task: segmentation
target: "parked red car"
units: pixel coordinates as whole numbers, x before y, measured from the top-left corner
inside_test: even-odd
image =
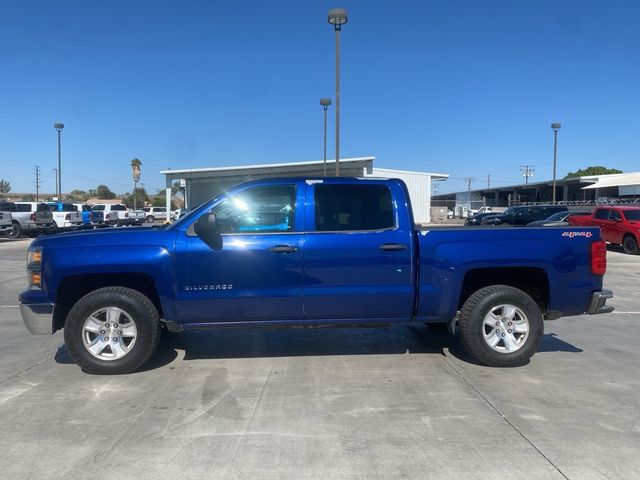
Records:
[[[639,250],[640,228],[640,207],[606,206],[595,208],[591,215],[577,216],[573,216],[568,219],[570,226],[599,226],[601,230],[603,239],[611,244],[622,245],[625,253],[630,254],[637,254]]]

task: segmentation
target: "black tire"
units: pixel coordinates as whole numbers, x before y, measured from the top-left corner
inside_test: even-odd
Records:
[[[12,228],[6,232],[6,236],[9,238],[13,239],[17,239],[21,237],[23,233],[22,227],[21,226],[19,222],[13,220],[12,224]]]
[[[638,254],[638,244],[635,238],[631,235],[627,235],[624,239],[622,244],[624,252],[627,254],[634,255]]]
[[[71,356],[84,372],[95,374],[123,374],[132,372],[141,367],[152,355],[156,349],[160,338],[161,330],[158,312],[155,306],[148,297],[135,290],[123,287],[104,287],[90,293],[81,298],[72,308],[67,317],[64,329],[64,339]],[[102,309],[115,307],[125,313],[124,321],[133,321],[136,335],[130,344],[130,349],[119,358],[109,359],[103,359],[111,353],[115,353],[108,344],[101,359],[93,355],[85,345],[84,340],[87,333],[84,329],[85,321]],[[120,329],[121,342],[125,337]],[[104,323],[110,327],[114,325]],[[108,341],[109,337],[102,337]],[[112,343],[115,338],[111,337]]]
[[[529,295],[519,289],[503,285],[494,285],[477,290],[465,302],[460,312],[458,320],[458,331],[466,351],[481,364],[494,367],[513,367],[526,365],[539,348],[543,337],[544,327],[542,314],[539,307]],[[509,329],[513,322],[523,326],[526,322],[529,328],[527,333],[516,332],[516,326]],[[515,307],[511,315],[512,323],[504,320],[509,316],[501,306]],[[485,324],[486,319],[496,320],[496,326]],[[498,343],[492,347],[488,343],[497,339]]]
[[[146,222],[149,223],[153,223],[155,220],[154,216],[152,215],[150,215],[146,217]]]

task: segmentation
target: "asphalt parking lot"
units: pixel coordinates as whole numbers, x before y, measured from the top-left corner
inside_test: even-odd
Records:
[[[108,479],[240,478],[263,479],[389,479],[640,479],[640,406],[640,256],[631,257],[611,248],[605,286],[614,291],[616,311],[608,315],[573,317],[546,323],[544,344],[528,366],[511,369],[486,368],[469,362],[456,339],[441,331],[419,325],[363,329],[230,330],[166,335],[150,364],[135,374],[119,376],[93,376],[82,373],[66,353],[61,331],[52,336],[31,336],[23,326],[16,301],[26,282],[24,264],[29,240],[0,241],[0,452],[0,479]]]

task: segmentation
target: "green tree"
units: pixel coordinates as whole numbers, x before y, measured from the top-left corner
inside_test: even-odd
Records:
[[[79,190],[75,189],[77,190],[73,190],[67,195],[67,199],[72,201],[79,202],[83,202],[87,201],[89,197],[88,193],[82,190]]]
[[[10,192],[11,190],[11,186],[9,182],[2,179],[0,179],[0,194],[6,194]]]
[[[102,184],[97,187],[96,192],[98,198],[101,199],[113,199],[117,196],[105,185]]]
[[[601,166],[591,166],[584,169],[577,170],[576,172],[571,172],[567,174],[565,178],[569,178],[585,176],[596,175],[602,175],[611,174],[624,173],[620,170],[612,168],[608,168]]]
[[[158,206],[162,207],[166,205],[166,195],[165,190],[159,190],[157,194],[153,199],[152,202],[152,206]],[[171,201],[171,208],[172,210],[178,207],[174,199],[173,198]]]
[[[140,208],[147,202],[149,198],[145,189],[143,188],[137,188],[134,192],[134,194],[128,194],[123,197],[123,203],[129,208]]]

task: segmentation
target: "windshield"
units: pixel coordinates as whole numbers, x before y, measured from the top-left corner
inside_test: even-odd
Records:
[[[170,229],[174,229],[178,228],[186,222],[190,222],[188,221],[205,209],[203,207],[209,204],[209,202],[205,202],[205,203],[197,206],[190,210],[187,214],[183,216],[179,219],[170,224],[165,224],[162,228]]]
[[[515,215],[515,213],[522,207],[510,207],[501,214],[504,215]]]
[[[560,212],[558,212],[550,216],[545,220],[549,221],[562,221],[568,216],[568,212],[564,211]]]

